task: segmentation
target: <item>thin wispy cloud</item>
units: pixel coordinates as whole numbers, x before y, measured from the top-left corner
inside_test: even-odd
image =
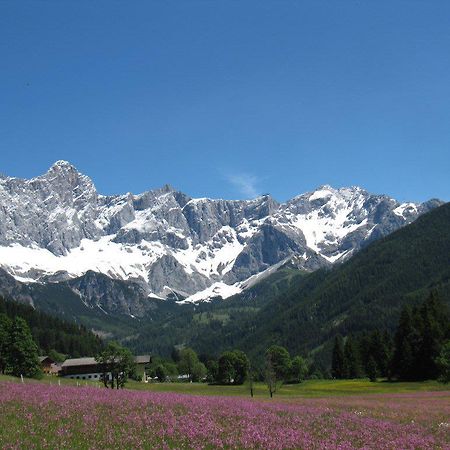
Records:
[[[251,174],[243,173],[239,173],[237,174],[230,174],[226,175],[226,179],[232,184],[241,195],[247,198],[254,198],[258,196],[259,192],[257,186],[259,182],[259,178]]]

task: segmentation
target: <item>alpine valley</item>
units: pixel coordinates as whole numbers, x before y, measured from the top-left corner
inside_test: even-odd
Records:
[[[280,204],[267,194],[251,200],[227,200],[191,197],[168,186],[136,195],[130,194],[107,196],[99,194],[90,178],[80,173],[69,162],[57,161],[45,174],[29,180],[0,176],[0,295],[25,302],[45,311],[79,321],[97,330],[131,340],[136,339],[143,323],[161,323],[169,317],[204,306],[210,313],[214,306],[254,298],[261,286],[270,287],[263,292],[273,294],[281,280],[285,289],[293,280],[303,279],[308,272],[327,273],[330,268],[340,266],[370,244],[413,222],[420,216],[444,204],[435,199],[422,203],[401,203],[385,195],[373,195],[359,187],[335,188],[325,185]],[[155,336],[151,334],[152,345],[154,350]],[[168,345],[158,350],[168,351]]]

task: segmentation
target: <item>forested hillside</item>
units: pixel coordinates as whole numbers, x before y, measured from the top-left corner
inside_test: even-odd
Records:
[[[151,351],[157,354],[168,356],[174,347],[183,346],[191,346],[205,354],[218,356],[222,350],[234,348],[241,336],[239,329],[244,335],[249,329],[249,321],[253,320],[264,305],[270,302],[289,289],[289,287],[298,283],[306,273],[286,266],[241,294],[225,301],[217,300],[196,305],[190,304],[179,305],[169,302],[165,304],[165,316],[161,315],[154,320],[141,321],[141,326],[135,339],[127,341],[127,345],[131,346],[137,353]]]
[[[329,369],[333,339],[338,333],[343,336],[376,330],[394,332],[403,306],[420,304],[433,289],[445,302],[450,303],[450,204],[446,204],[419,218],[412,224],[368,246],[346,262],[329,270],[321,270],[307,274],[287,265],[241,294],[224,301],[213,301],[209,303],[180,305],[170,300],[147,300],[153,304],[151,314],[139,319],[128,318],[109,323],[108,328],[116,338],[136,352],[169,356],[175,347],[190,346],[201,354],[216,356],[227,349],[241,349],[249,355],[253,363],[259,365],[266,349],[273,344],[283,345],[293,354],[301,354],[315,360],[321,369]],[[51,348],[75,356],[94,353],[100,341],[83,327],[52,318],[31,308],[2,300],[0,308],[20,311],[29,322],[36,340],[44,351]],[[68,316],[78,318],[96,328],[95,324],[101,325],[104,319],[83,304],[83,314],[66,308],[81,304],[67,294],[71,290],[61,288],[61,292],[43,288],[36,298],[38,306],[58,314],[58,305],[71,312]]]
[[[220,305],[214,304],[198,305],[193,312],[186,308],[182,314],[175,314],[163,323],[152,323],[144,325],[141,337],[131,345],[138,347],[153,342],[161,352],[167,352],[170,346],[184,344],[192,346],[200,352],[215,354],[226,348],[239,348],[247,352],[254,360],[258,360],[268,346],[275,343],[287,347],[291,353],[311,354],[321,366],[329,366],[332,341],[336,334],[346,335],[376,329],[393,331],[397,324],[402,306],[406,304],[415,305],[424,300],[431,290],[436,290],[445,302],[450,302],[450,204],[446,204],[420,218],[414,223],[367,247],[345,263],[329,271],[320,270],[308,275],[292,275],[288,269],[283,269],[277,276],[264,281],[263,289],[257,287]],[[291,281],[279,284],[287,278]]]
[[[343,335],[377,328],[392,330],[396,325],[403,304],[419,304],[434,288],[446,302],[450,302],[450,204],[447,204],[420,218],[414,223],[367,247],[346,263],[327,273],[321,271],[311,274],[288,292],[267,304],[254,319],[253,324],[256,328],[254,333],[245,333],[239,345],[249,349],[262,348],[268,342],[276,342],[294,351],[320,351],[323,345],[329,346],[330,340],[337,332]]]
[[[26,322],[31,330],[34,339],[42,353],[47,353],[51,350],[54,350],[65,355],[72,357],[88,356],[96,354],[103,346],[102,340],[97,336],[83,326],[67,322],[34,309],[30,306],[11,301],[0,297],[0,313],[5,315],[12,320],[17,317],[23,318]]]

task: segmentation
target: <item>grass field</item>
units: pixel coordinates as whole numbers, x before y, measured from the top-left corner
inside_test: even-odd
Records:
[[[275,394],[275,397],[285,398],[296,397],[307,397],[305,398],[370,394],[419,392],[434,391],[443,391],[449,389],[449,387],[434,381],[401,383],[386,382],[382,381],[374,383],[363,380],[309,380],[302,383],[293,385],[282,385]],[[148,390],[155,392],[171,392],[201,395],[244,396],[250,396],[250,391],[248,385],[236,386],[225,386],[207,385],[203,383],[152,383],[147,385],[140,383],[131,382],[128,387],[131,389]],[[267,386],[262,383],[255,383],[254,388],[254,396],[260,398],[269,396]]]
[[[443,391],[450,390],[450,385],[445,385],[436,381],[412,382],[390,382],[384,381],[372,382],[359,380],[308,380],[302,383],[293,385],[282,385],[276,393],[274,397],[282,399],[302,397],[307,398],[355,395],[422,392]],[[203,383],[142,383],[129,380],[126,389],[156,392],[171,392],[180,394],[226,396],[235,396],[250,397],[250,392],[248,385],[236,386],[228,386],[210,385]],[[78,381],[74,380],[46,376],[41,380],[25,380],[26,383],[60,384],[70,386],[76,386]],[[268,391],[265,383],[254,383],[254,396],[258,398],[269,398]],[[0,381],[21,381],[16,378],[0,375]],[[78,382],[79,385],[100,385],[98,382]]]

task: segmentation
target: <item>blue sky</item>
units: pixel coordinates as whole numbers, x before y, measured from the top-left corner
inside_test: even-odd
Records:
[[[67,159],[92,178],[101,193],[141,192],[168,183],[195,197],[245,198],[268,192],[281,201],[325,183],[337,186],[360,185],[373,192],[389,194],[401,200],[450,199],[450,2],[434,0],[329,0],[256,0],[128,1],[0,0],[0,172],[13,176],[32,177],[44,172],[57,159]]]

